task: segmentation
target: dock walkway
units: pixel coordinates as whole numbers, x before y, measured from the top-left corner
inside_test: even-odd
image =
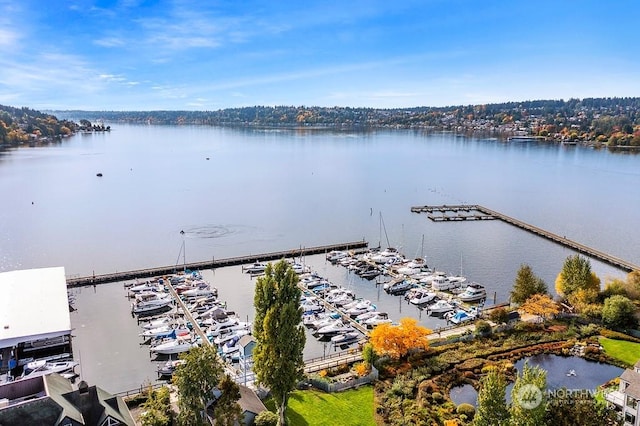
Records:
[[[270,261],[309,255],[327,253],[333,250],[345,250],[364,249],[368,247],[368,243],[363,240],[359,241],[342,243],[312,247],[303,247],[290,250],[235,257],[219,259],[212,258],[210,261],[205,261],[189,263],[182,265],[175,265],[112,273],[108,274],[94,275],[82,277],[71,277],[67,278],[67,287],[79,287],[121,281],[136,279],[143,279],[172,274],[185,269],[193,270],[210,269],[254,263],[260,261]]]
[[[431,220],[438,222],[454,221],[477,220],[490,220],[497,219],[547,239],[563,246],[574,250],[580,253],[604,262],[628,272],[635,270],[640,270],[640,266],[611,255],[543,229],[498,212],[479,205],[452,205],[430,206],[420,206],[412,207],[411,211],[417,213],[426,213]]]

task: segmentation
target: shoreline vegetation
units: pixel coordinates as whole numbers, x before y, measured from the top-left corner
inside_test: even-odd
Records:
[[[322,130],[342,131],[346,130],[371,131],[382,129],[415,130],[430,132],[449,132],[457,135],[493,138],[516,141],[534,140],[568,144],[579,144],[628,150],[640,148],[640,98],[624,98],[593,98],[561,100],[543,100],[481,105],[438,107],[413,107],[388,109],[348,107],[264,106],[231,108],[214,111],[88,111],[79,110],[39,112],[25,107],[19,108],[0,105],[0,146],[7,147],[52,141],[80,132],[94,132],[109,131],[110,127],[95,122],[166,125],[203,125],[252,128]],[[56,116],[82,118],[76,123],[68,119],[59,120]]]
[[[215,111],[50,111],[59,115],[69,117],[82,117],[95,121],[104,121],[120,123],[166,125],[206,125],[236,127],[280,129],[329,130],[340,131],[349,130],[370,131],[382,129],[405,129],[432,132],[449,132],[464,136],[485,137],[519,141],[531,139],[570,144],[582,144],[600,147],[615,147],[629,149],[640,147],[640,98],[593,98],[561,100],[542,100],[494,104],[439,107],[413,107],[388,109],[348,107],[264,106],[222,109]]]

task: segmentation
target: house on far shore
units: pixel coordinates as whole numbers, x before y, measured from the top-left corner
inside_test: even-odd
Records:
[[[615,406],[621,413],[625,426],[640,426],[640,360],[635,364],[633,369],[626,369],[620,377],[619,390],[606,393],[606,400]]]
[[[118,425],[135,426],[135,422],[122,398],[114,396],[95,386],[88,386],[83,380],[75,390],[70,381],[55,373],[46,375],[14,381],[0,386],[0,425],[87,426],[114,426]]]

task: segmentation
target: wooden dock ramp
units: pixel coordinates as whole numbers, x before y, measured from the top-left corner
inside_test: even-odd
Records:
[[[426,213],[430,220],[437,222],[441,222],[475,220],[499,220],[539,236],[576,251],[579,253],[604,262],[623,270],[629,272],[636,270],[640,270],[640,266],[577,242],[543,229],[490,209],[480,205],[446,205],[432,206],[426,205],[422,206],[411,207],[411,211],[417,213]]]

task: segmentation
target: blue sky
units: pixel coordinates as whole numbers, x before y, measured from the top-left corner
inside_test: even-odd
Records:
[[[38,109],[135,110],[205,110],[258,105],[285,105],[378,107],[442,106],[528,100],[620,96],[640,96],[640,65],[638,24],[640,1],[615,1],[424,0],[258,1],[130,0],[112,1],[70,0],[0,0],[0,104]]]

